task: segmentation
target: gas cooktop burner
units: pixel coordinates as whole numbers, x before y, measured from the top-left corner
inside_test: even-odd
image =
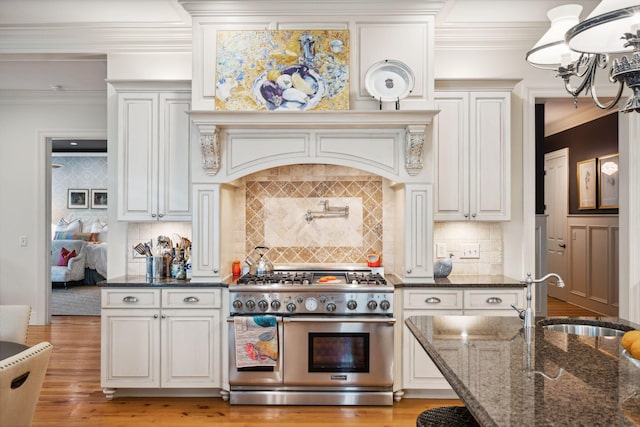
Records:
[[[248,284],[246,285],[265,284],[301,284],[303,285],[312,283],[313,279],[313,273],[309,272],[274,272],[262,275],[252,274],[248,273],[239,278],[236,283],[239,285]]]
[[[347,272],[346,277],[347,283],[356,284],[379,285],[386,285],[386,281],[380,274],[376,273],[352,272]]]

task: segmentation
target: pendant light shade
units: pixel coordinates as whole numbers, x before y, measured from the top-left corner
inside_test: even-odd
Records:
[[[565,41],[565,35],[569,29],[575,26],[579,23],[579,16],[582,10],[582,6],[573,4],[569,4],[554,8],[548,11],[547,16],[551,22],[551,26],[547,31],[527,54],[526,59],[530,64],[539,68],[557,69],[563,63],[575,62],[581,54],[570,50]]]
[[[640,28],[640,4],[638,0],[603,0],[584,21],[569,30],[566,35],[567,44],[572,50],[580,52],[605,54],[630,52],[635,49],[632,45],[625,46],[626,40],[621,37],[626,33],[636,33]]]

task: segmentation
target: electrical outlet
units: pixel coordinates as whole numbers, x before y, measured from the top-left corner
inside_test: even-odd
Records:
[[[436,257],[439,258],[443,258],[447,257],[447,252],[446,243],[437,243],[436,246]]]
[[[477,259],[480,257],[479,252],[479,243],[463,243],[462,246],[462,254],[461,258],[472,259]]]
[[[22,235],[21,237],[20,235],[20,245],[21,247],[25,247],[28,246],[27,236]]]

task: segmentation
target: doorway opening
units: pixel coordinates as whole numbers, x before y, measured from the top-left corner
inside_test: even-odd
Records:
[[[550,280],[548,286],[541,286],[536,289],[536,300],[544,303],[536,305],[536,315],[546,315],[546,295],[607,316],[617,316],[619,287],[618,268],[619,241],[617,204],[603,199],[602,186],[610,182],[617,182],[617,175],[605,180],[601,170],[604,161],[618,155],[618,114],[614,111],[599,110],[591,103],[576,111],[571,98],[536,100],[536,272],[539,277],[549,272],[556,272],[564,278],[566,288],[559,288]]]
[[[80,131],[67,131],[45,136],[47,167],[45,188],[46,194],[45,233],[46,245],[50,257],[45,265],[47,305],[49,315],[99,315],[100,299],[96,283],[106,277],[106,253],[108,222],[107,208],[108,204],[108,173],[106,132]],[[73,261],[61,259],[60,252],[68,245],[70,253],[73,245],[80,245]],[[70,263],[73,267],[73,275],[66,270]],[[62,265],[67,261],[67,266]]]

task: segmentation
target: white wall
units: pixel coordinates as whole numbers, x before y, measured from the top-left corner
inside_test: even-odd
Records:
[[[14,93],[9,97],[0,97],[0,157],[4,161],[0,172],[0,199],[2,203],[2,219],[0,223],[0,234],[3,238],[3,243],[0,247],[0,304],[28,304],[32,306],[32,323],[43,324],[48,318],[44,289],[48,290],[45,264],[49,261],[48,249],[50,242],[49,219],[46,214],[49,200],[46,183],[51,170],[46,160],[51,147],[44,142],[46,136],[59,136],[67,132],[91,131],[104,134],[106,127],[106,100],[104,96],[89,97],[84,94],[76,98],[69,94],[58,94],[49,92],[35,98],[32,93],[24,97]],[[20,236],[26,236],[27,246],[20,246]]]

